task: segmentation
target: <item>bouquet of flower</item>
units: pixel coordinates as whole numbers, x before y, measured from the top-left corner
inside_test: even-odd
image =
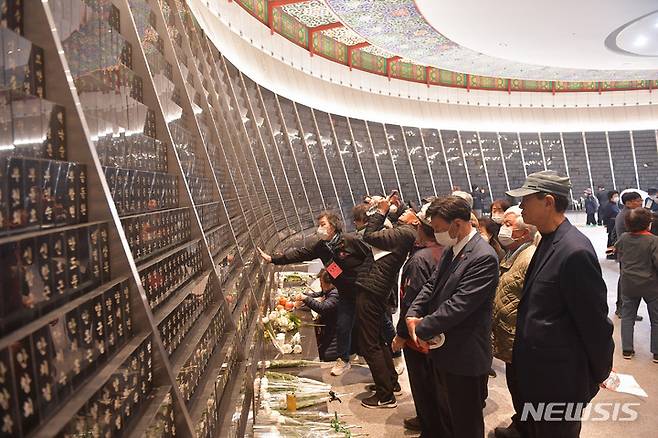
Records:
[[[265,332],[265,336],[270,339],[276,349],[282,354],[287,354],[291,353],[300,354],[302,351],[300,334],[298,332],[293,335],[290,343],[285,343],[285,334],[292,331],[297,331],[302,323],[301,319],[291,312],[282,309],[271,312],[261,319]]]
[[[265,326],[269,325],[274,333],[284,333],[298,330],[302,323],[301,319],[290,311],[281,308],[280,310],[272,311],[267,315],[262,318],[262,322]]]

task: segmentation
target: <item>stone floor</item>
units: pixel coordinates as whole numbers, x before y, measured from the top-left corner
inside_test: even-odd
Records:
[[[581,437],[601,437],[626,435],[630,437],[658,436],[658,364],[652,363],[649,348],[649,336],[650,328],[646,306],[642,304],[640,313],[644,318],[643,322],[636,323],[635,338],[636,357],[631,361],[622,359],[620,344],[620,320],[613,315],[618,271],[616,263],[605,259],[604,254],[606,239],[605,230],[601,227],[590,228],[585,226],[585,215],[576,214],[569,217],[592,241],[600,257],[600,261],[608,288],[608,302],[610,309],[610,316],[615,324],[614,338],[617,346],[614,357],[614,367],[617,372],[633,375],[650,397],[644,398],[601,390],[594,401],[605,402],[628,402],[640,404],[635,407],[639,415],[635,422],[594,421],[584,422]],[[403,418],[415,415],[406,372],[400,379],[404,394],[397,398],[399,406],[395,409],[377,410],[363,408],[360,403],[363,398],[369,395],[364,387],[372,381],[368,368],[364,366],[357,366],[341,377],[332,377],[329,372],[330,365],[326,365],[320,370],[308,370],[308,376],[321,379],[334,385],[337,393],[349,393],[340,404],[334,401],[329,407],[330,411],[337,410],[348,423],[362,426],[361,431],[372,437],[386,437],[417,436],[401,427]],[[496,360],[493,366],[499,376],[489,380],[489,396],[485,410],[486,434],[493,437],[493,428],[507,425],[512,412],[511,401],[505,383],[503,362]]]

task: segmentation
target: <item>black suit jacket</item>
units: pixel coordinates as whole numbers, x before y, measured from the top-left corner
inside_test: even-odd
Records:
[[[413,302],[407,313],[406,317],[423,317],[423,321],[416,326],[416,334],[420,339],[427,340],[441,333],[445,333],[445,344],[439,348],[430,351],[432,360],[438,370],[465,376],[482,376],[490,370],[492,359],[491,332],[492,318],[492,304],[499,278],[498,259],[494,249],[476,233],[456,258],[452,261],[452,251],[445,251],[440,265]]]
[[[606,288],[596,254],[588,238],[566,220],[557,228],[552,242],[541,241],[552,245],[539,265],[535,266],[538,249],[530,264],[518,310],[515,342],[513,352],[513,362],[521,398],[525,402],[588,402],[598,391],[598,384],[607,378],[611,370],[614,345],[612,338],[613,326],[607,315]]]

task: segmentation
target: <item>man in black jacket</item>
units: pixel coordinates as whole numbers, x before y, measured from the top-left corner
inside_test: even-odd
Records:
[[[430,384],[439,398],[438,412],[433,417],[432,436],[463,438],[484,438],[483,408],[487,394],[487,381],[492,359],[491,331],[492,327],[492,304],[498,281],[498,259],[494,250],[470,224],[471,208],[465,199],[453,196],[436,198],[427,210],[437,242],[445,248],[439,268],[433,274],[413,302],[406,315],[406,320],[410,338],[415,342],[430,349],[430,357],[434,374]]]
[[[611,370],[614,345],[612,338],[613,326],[607,315],[606,288],[596,254],[589,239],[569,223],[564,214],[571,185],[568,177],[561,177],[551,170],[530,174],[521,188],[507,192],[510,196],[523,198],[521,205],[523,218],[526,223],[535,225],[543,237],[528,268],[517,316],[516,336],[513,351],[514,375],[523,409],[521,417],[530,438],[579,437],[581,424],[577,408],[584,408],[599,390],[599,384],[607,378]],[[566,403],[552,408],[548,414],[542,410],[549,403]],[[563,421],[542,421],[548,417],[561,417]],[[533,418],[538,410],[542,418]],[[579,417],[575,420],[566,418],[571,416]]]
[[[428,350],[422,348],[410,339],[405,321],[405,317],[409,308],[420,291],[437,268],[444,249],[436,242],[433,230],[429,222],[425,217],[425,212],[422,208],[418,215],[417,232],[417,238],[408,260],[402,268],[400,287],[400,318],[397,325],[397,333],[392,344],[393,351],[399,351],[403,348],[411,390],[417,415],[403,420],[406,429],[421,431],[423,437],[433,437],[433,420],[438,409],[436,394],[432,385],[427,385],[432,379],[433,373]]]
[[[351,335],[355,317],[356,279],[365,261],[372,260],[372,251],[358,237],[352,234],[342,233],[342,225],[338,216],[332,212],[322,212],[318,218],[318,240],[309,246],[289,249],[282,254],[269,255],[258,248],[259,253],[265,261],[280,265],[313,260],[319,258],[333,279],[333,283],[339,292],[339,301],[337,321],[337,352],[338,358],[332,370],[332,375],[341,375],[350,368],[349,359],[351,347]]]
[[[396,284],[400,269],[407,257],[416,239],[415,227],[411,224],[415,216],[412,212],[402,214],[393,228],[383,228],[390,206],[389,199],[383,199],[379,202],[377,211],[368,217],[368,222],[362,240],[378,250],[387,252],[389,254],[379,253],[365,262],[356,283],[359,288],[356,299],[357,325],[359,351],[366,361],[374,379],[376,391],[374,395],[363,400],[362,405],[369,408],[391,408],[397,406],[393,387],[399,387],[390,347],[385,343],[382,333],[382,322],[386,314],[392,284]]]

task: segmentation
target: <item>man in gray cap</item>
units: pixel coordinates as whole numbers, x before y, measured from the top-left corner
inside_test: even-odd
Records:
[[[611,370],[614,345],[612,338],[613,326],[607,315],[606,288],[596,254],[590,241],[565,218],[571,184],[568,177],[563,177],[551,170],[530,174],[521,188],[507,192],[511,197],[521,198],[522,215],[524,222],[536,226],[543,237],[528,267],[518,311],[513,356],[515,385],[523,408],[521,420],[528,437],[578,437],[581,429],[580,413],[599,390],[599,384],[607,378]],[[545,407],[550,403],[558,403],[549,409]]]

